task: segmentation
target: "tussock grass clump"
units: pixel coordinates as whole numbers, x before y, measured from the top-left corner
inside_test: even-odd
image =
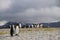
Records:
[[[9,29],[0,29],[0,35],[4,34],[8,34],[9,33]]]

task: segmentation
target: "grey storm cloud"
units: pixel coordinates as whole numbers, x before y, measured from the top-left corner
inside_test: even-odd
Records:
[[[1,0],[1,1],[0,5],[1,3],[0,8],[0,20],[4,20],[13,21],[23,22],[36,23],[45,22],[58,21],[60,20],[59,17],[60,19],[60,2],[59,4],[60,0],[2,0],[4,1]],[[2,7],[2,5],[3,5],[3,6]]]

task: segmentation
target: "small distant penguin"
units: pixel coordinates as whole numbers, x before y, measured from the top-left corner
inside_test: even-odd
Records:
[[[14,26],[10,25],[10,35],[13,36],[14,30],[13,31],[13,27]]]

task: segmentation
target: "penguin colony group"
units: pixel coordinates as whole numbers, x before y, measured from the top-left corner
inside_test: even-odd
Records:
[[[10,35],[13,36],[13,34],[18,35],[19,33],[19,29],[22,28],[26,28],[24,27],[29,28],[37,28],[41,27],[42,29],[43,25],[44,24],[39,25],[35,24],[36,25],[30,25],[26,26],[28,25],[24,26],[26,25],[22,26],[20,26],[22,25],[18,23],[16,24],[11,24],[10,27]]]
[[[19,34],[19,24],[15,25],[10,25],[10,34],[12,37],[14,33],[16,36]]]

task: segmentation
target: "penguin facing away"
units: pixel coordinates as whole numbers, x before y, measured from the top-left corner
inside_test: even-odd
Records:
[[[10,35],[13,36],[14,32],[13,27],[14,26],[10,25]]]

